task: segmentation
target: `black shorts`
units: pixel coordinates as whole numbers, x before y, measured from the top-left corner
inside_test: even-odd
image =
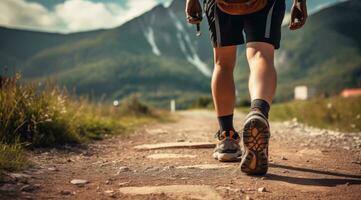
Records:
[[[257,12],[246,15],[230,15],[221,11],[215,3],[215,0],[204,0],[204,8],[208,20],[211,39],[214,47],[219,47],[245,44],[243,33],[244,30],[247,44],[249,42],[264,42],[272,44],[276,50],[280,47],[281,33],[281,27],[285,12],[285,0],[269,0],[265,8]]]

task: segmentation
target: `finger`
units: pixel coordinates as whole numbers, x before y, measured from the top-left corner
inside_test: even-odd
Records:
[[[193,18],[189,18],[187,19],[188,23],[195,24],[197,24],[201,22],[199,19]]]
[[[290,27],[291,30],[296,30],[302,27],[303,26],[302,22],[298,21],[299,22],[293,22]]]

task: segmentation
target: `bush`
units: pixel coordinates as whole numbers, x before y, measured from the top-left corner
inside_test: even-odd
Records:
[[[121,104],[120,108],[109,105],[91,103],[87,98],[81,98],[73,99],[68,93],[66,89],[60,88],[51,82],[47,82],[43,85],[34,83],[20,83],[20,74],[16,74],[16,76],[8,78],[0,78],[0,170],[5,169],[16,169],[20,168],[26,164],[22,148],[24,145],[32,147],[55,147],[59,145],[72,143],[74,144],[88,141],[94,139],[100,139],[109,134],[122,133],[126,128],[131,128],[135,125],[148,122],[157,116],[152,113],[149,107],[139,101],[137,97],[131,97],[127,99]]]
[[[18,75],[11,79],[3,79],[0,94],[0,123],[1,127],[0,134],[0,139],[2,143],[9,144],[14,144],[16,141],[29,143],[35,146],[47,146],[56,144],[62,144],[68,142],[78,142],[80,139],[76,132],[74,125],[71,120],[71,116],[67,111],[66,105],[67,101],[66,92],[54,86],[46,85],[42,90],[34,84],[20,84],[19,82],[20,76]]]
[[[294,101],[286,103],[276,104],[272,106],[270,114],[270,119],[280,121],[285,120],[289,120],[295,118],[300,122],[313,126],[322,128],[333,129],[338,129],[342,131],[351,132],[356,132],[361,131],[361,97],[344,98],[340,97],[334,97],[330,98],[316,98],[311,100],[305,101]]]
[[[120,106],[120,112],[124,115],[142,116],[143,115],[151,115],[151,111],[149,107],[140,101],[138,97],[135,95],[131,95],[131,96],[125,99]]]

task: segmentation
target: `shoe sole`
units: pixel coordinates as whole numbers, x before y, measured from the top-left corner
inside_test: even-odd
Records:
[[[267,173],[268,169],[268,146],[270,134],[268,125],[266,120],[259,116],[252,116],[245,122],[243,130],[243,135],[244,155],[242,158],[240,166],[242,172],[251,175],[263,175]]]
[[[238,153],[221,153],[215,152],[214,154],[213,152],[213,157],[217,160],[221,162],[236,162],[241,160],[241,155]]]

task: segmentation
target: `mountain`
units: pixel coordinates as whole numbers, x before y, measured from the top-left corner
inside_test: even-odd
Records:
[[[181,105],[186,105],[197,97],[204,95],[209,95],[209,84],[213,60],[206,22],[202,23],[202,36],[198,38],[195,34],[195,27],[186,23],[184,13],[184,1],[176,0],[167,9],[161,5],[115,29],[101,30],[68,34],[59,34],[0,28],[0,66],[15,66],[22,72],[25,79],[40,81],[49,78],[54,79],[71,89],[75,88],[76,93],[80,95],[90,95],[95,99],[105,99],[109,100],[121,98],[135,93],[150,102],[159,105],[168,105],[169,99],[177,98]],[[361,86],[360,32],[361,18],[360,13],[361,3],[356,0],[352,0],[338,4],[320,11],[309,17],[308,22],[304,29],[292,33],[285,26],[283,29],[283,41],[276,57],[277,69],[279,73],[279,86],[276,100],[285,100],[290,99],[293,93],[293,86],[303,84],[315,86],[322,93],[336,94],[344,87],[354,87]],[[248,68],[243,45],[239,50],[238,66],[235,73],[238,93],[241,100],[248,98],[247,86]]]

